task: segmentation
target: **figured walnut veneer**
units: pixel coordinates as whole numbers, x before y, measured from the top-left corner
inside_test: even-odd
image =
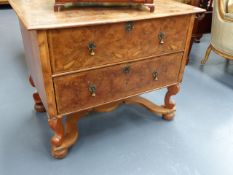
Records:
[[[193,26],[196,12],[203,12],[199,9],[167,0],[156,0],[157,8],[155,13],[125,9],[103,9],[95,10],[91,8],[66,11],[57,13],[53,13],[53,1],[45,0],[38,1],[34,0],[29,1],[23,0],[9,0],[19,17],[27,64],[29,68],[30,80],[31,85],[37,89],[33,96],[36,111],[41,112],[46,110],[48,114],[48,123],[54,134],[51,140],[51,153],[56,158],[62,158],[67,154],[68,150],[76,141],[78,137],[77,121],[91,111],[108,112],[123,104],[137,104],[142,105],[154,113],[162,115],[163,119],[170,120],[174,119],[176,108],[175,102],[171,100],[172,96],[177,94],[180,89],[179,84],[182,80],[189,49]],[[168,88],[164,100],[164,106],[157,105],[137,95],[164,87]]]
[[[53,72],[56,73],[60,73],[70,71],[80,70],[109,65],[116,63],[129,61],[164,54],[184,51],[185,47],[185,41],[187,34],[189,25],[189,16],[178,17],[173,17],[165,19],[157,19],[138,21],[132,23],[133,27],[131,31],[127,31],[126,28],[127,23],[120,23],[108,25],[102,25],[69,29],[64,29],[50,30],[48,34],[49,46]],[[96,48],[94,49],[95,55],[90,55],[88,48],[88,43],[95,42]],[[164,35],[164,44],[160,44],[159,35],[162,31]]]
[[[107,67],[101,69],[97,69],[68,76],[56,78],[54,80],[55,89],[57,96],[57,105],[59,113],[66,113],[73,112],[90,108],[110,102],[115,101],[139,94],[144,92],[163,87],[169,85],[178,83],[178,78],[181,62],[182,57],[183,53],[179,53],[151,59],[130,63]],[[96,86],[96,95],[93,97],[89,91],[89,86],[93,84]],[[153,74],[155,71],[158,75],[156,80],[154,80]],[[125,67],[129,67],[129,72],[125,73],[124,71]]]

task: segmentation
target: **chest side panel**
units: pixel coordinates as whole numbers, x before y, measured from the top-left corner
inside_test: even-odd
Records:
[[[48,53],[48,48],[46,31],[28,31],[22,23],[20,21],[21,32],[23,39],[25,53],[27,65],[29,70],[29,73],[33,80],[37,90],[46,109],[50,117],[51,116],[55,116],[57,113],[55,98],[51,72],[50,59]]]
[[[40,95],[40,96],[45,107],[48,111],[48,106],[43,79],[43,73],[41,67],[39,50],[38,46],[37,35],[36,31],[28,31],[20,21],[21,35],[22,33],[25,55],[27,66],[29,70],[29,74],[32,78],[35,84],[37,90]]]

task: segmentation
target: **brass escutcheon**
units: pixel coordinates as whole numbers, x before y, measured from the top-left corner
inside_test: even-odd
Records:
[[[127,32],[131,32],[133,30],[134,26],[133,22],[127,22],[125,26],[125,28]]]
[[[93,96],[96,96],[96,85],[94,84],[89,84],[89,87],[88,88],[91,95],[91,96],[95,97]]]
[[[96,48],[96,44],[93,42],[89,42],[88,45],[88,49],[91,56],[94,56],[95,54],[95,52],[94,52]]]
[[[164,44],[165,33],[164,32],[160,32],[158,36],[159,40],[160,45],[161,44]]]
[[[123,72],[126,74],[129,74],[130,72],[130,66],[128,65],[123,68]]]
[[[156,81],[158,80],[158,73],[159,72],[155,71],[152,73],[153,80]]]

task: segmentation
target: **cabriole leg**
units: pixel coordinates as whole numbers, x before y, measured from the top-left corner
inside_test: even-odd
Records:
[[[212,50],[212,45],[210,44],[206,51],[206,52],[205,56],[201,62],[201,64],[205,64],[208,60],[210,54]]]

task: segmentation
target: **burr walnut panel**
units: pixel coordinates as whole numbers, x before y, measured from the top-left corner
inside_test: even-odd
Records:
[[[183,53],[172,54],[166,56],[156,57],[151,59],[133,62],[102,68],[64,76],[54,78],[54,84],[55,88],[58,111],[61,114],[82,110],[117,100],[123,99],[127,97],[139,94],[144,92],[163,87],[169,85],[174,84],[178,82],[178,77],[182,59]]]
[[[50,52],[53,74],[79,70],[83,70],[91,68],[96,68],[117,63],[140,59],[148,57],[157,56],[162,54],[183,51],[185,46],[185,41],[187,34],[190,18],[190,16],[177,16],[175,17],[154,19],[130,22],[118,23],[106,25],[89,26],[83,27],[64,29],[56,29],[48,31],[48,36]]]

